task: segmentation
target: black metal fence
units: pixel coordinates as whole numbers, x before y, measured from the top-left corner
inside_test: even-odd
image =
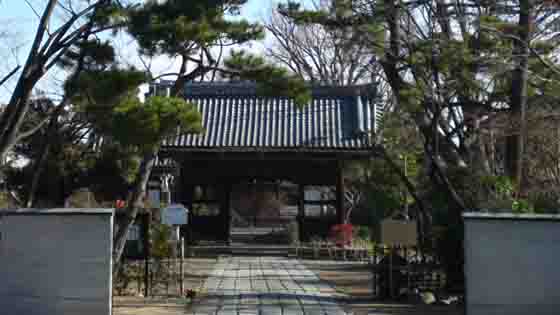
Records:
[[[121,264],[113,283],[115,296],[140,296],[161,297],[184,296],[187,289],[191,289],[187,283],[186,279],[188,275],[189,266],[186,259],[179,258],[153,259],[146,260],[135,260],[137,259],[124,260]]]
[[[404,294],[408,294],[416,290],[437,292],[443,290],[446,285],[446,275],[443,266],[436,255],[429,251],[424,251],[416,246],[373,246],[368,260],[373,278],[373,294],[380,298],[397,298]]]
[[[372,244],[368,242],[357,242],[349,246],[341,247],[331,242],[325,241],[314,242],[297,244],[294,249],[296,257],[307,259],[322,259],[352,261],[360,261],[367,265],[372,274],[372,295],[381,299],[395,299],[402,295],[409,294],[416,290],[438,292],[445,288],[447,279],[444,266],[439,259],[433,252],[424,250],[416,246],[391,246]]]

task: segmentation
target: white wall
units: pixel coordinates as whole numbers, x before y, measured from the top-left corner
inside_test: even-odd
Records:
[[[466,297],[467,315],[487,315],[502,314],[506,315],[527,314],[560,314],[560,217],[554,216],[538,217],[498,215],[499,218],[485,216],[465,215],[465,267],[467,296]]]
[[[111,280],[112,214],[89,214],[85,215],[75,214],[8,215],[3,218],[1,227],[2,237],[0,245],[0,314],[34,314],[47,315],[62,314],[107,315],[111,314]]]

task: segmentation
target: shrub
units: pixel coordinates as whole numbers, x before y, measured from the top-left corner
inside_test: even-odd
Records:
[[[342,246],[351,245],[352,241],[353,233],[353,228],[352,224],[339,224],[332,226],[330,232],[330,236],[335,242],[337,246]]]
[[[370,234],[370,229],[368,226],[360,225],[358,226],[354,226],[354,238],[364,240],[369,240],[371,239]]]

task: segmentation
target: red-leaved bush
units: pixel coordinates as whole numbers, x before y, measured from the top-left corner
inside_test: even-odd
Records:
[[[124,200],[119,200],[121,199],[117,200],[116,199],[115,206],[118,209],[123,208],[127,205],[126,204]]]
[[[337,224],[333,226],[332,226],[329,235],[330,233],[330,238],[333,239],[336,245],[342,247],[351,245],[353,236],[353,228],[352,224]]]

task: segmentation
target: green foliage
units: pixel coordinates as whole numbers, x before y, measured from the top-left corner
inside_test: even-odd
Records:
[[[261,57],[255,56],[244,51],[234,51],[224,64],[231,79],[237,79],[254,80],[258,85],[258,92],[262,95],[270,95],[291,97],[298,106],[302,107],[308,103],[311,99],[311,92],[303,80],[294,75],[290,75],[286,69],[277,67],[269,64]]]
[[[514,188],[513,184],[509,178],[504,176],[485,176],[481,178],[482,184],[494,189],[499,197],[506,198],[511,198],[514,193]]]
[[[96,197],[101,201],[113,201],[119,199],[126,199],[129,188],[136,178],[140,162],[136,150],[129,148],[125,148],[115,144],[113,145],[106,145],[100,153],[95,159],[87,173],[88,173],[87,186],[94,192]]]
[[[353,231],[354,235],[354,239],[365,240],[369,240],[371,239],[370,234],[370,227],[366,225],[353,225],[354,230]]]
[[[533,192],[529,194],[528,199],[530,204],[533,205],[535,213],[544,214],[558,214],[560,210],[560,205],[559,200],[556,195],[553,195],[540,192]]]
[[[383,160],[375,159],[362,166],[368,174],[369,180],[363,180],[360,184],[363,195],[362,205],[353,212],[353,217],[360,218],[354,222],[366,222],[375,226],[383,219],[391,215],[396,210],[402,208],[403,203],[402,194],[404,187],[398,177]]]
[[[264,38],[264,31],[262,26],[250,23],[242,19],[228,19],[226,15],[238,15],[241,7],[247,0],[199,0],[197,1],[168,1],[162,2],[150,1],[129,11],[130,21],[129,32],[138,42],[142,53],[152,56],[162,54],[174,57],[179,56],[184,60],[194,61],[203,69],[208,69],[205,64],[217,69],[227,77],[231,79],[249,80],[258,82],[261,94],[278,93],[294,98],[296,103],[303,106],[310,100],[310,95],[303,81],[291,75],[284,69],[266,63],[263,58],[248,54],[242,51],[232,53],[230,57],[224,62],[224,68],[220,68],[210,50],[214,46],[241,44]],[[180,72],[179,77],[187,74]],[[201,76],[209,70],[203,70]],[[195,79],[189,76],[189,80]]]
[[[85,40],[77,43],[73,46],[69,48],[59,61],[59,66],[68,70],[74,68],[78,63],[82,63],[82,65],[86,70],[88,69],[93,70],[100,67],[104,67],[113,63],[116,57],[116,53],[113,46],[109,41],[89,40]],[[68,82],[70,86],[73,82]],[[67,86],[67,93],[69,89]]]
[[[170,257],[172,250],[172,246],[170,242],[171,228],[167,225],[155,223],[151,225],[150,235],[151,245],[151,249],[150,247],[152,257],[156,259],[162,259]]]
[[[138,87],[147,80],[146,73],[133,69],[124,70],[113,68],[115,69],[85,71],[79,74],[78,78],[74,81],[67,82],[65,88],[67,94],[74,95],[72,99],[74,103],[79,105],[100,122],[108,118],[100,115],[111,113],[112,108],[132,97],[134,97],[137,92]]]
[[[103,27],[109,25],[118,25],[126,23],[127,17],[127,12],[129,8],[135,6],[131,3],[130,7],[123,6],[122,1],[106,1],[106,4],[102,6],[98,6],[97,8],[89,17],[95,26],[99,27]],[[118,31],[118,28],[113,28],[113,35]]]
[[[76,90],[74,100],[83,110],[95,127],[97,133],[109,136],[125,147],[134,147],[143,150],[151,149],[158,146],[165,137],[170,136],[179,128],[185,133],[201,132],[200,115],[193,105],[180,98],[150,97],[143,103],[135,96],[138,86],[146,80],[145,73],[133,69],[127,70],[111,69],[109,70],[95,70],[82,73],[73,85]]]
[[[40,205],[47,207],[62,206],[66,197],[68,197],[73,190],[83,187],[87,187],[88,171],[93,162],[93,157],[84,154],[87,150],[86,146],[82,144],[69,144],[62,134],[60,133],[50,137],[51,145],[51,149],[44,169],[41,175],[37,189],[36,199]],[[33,145],[34,142],[44,141],[44,135],[38,135],[23,144],[32,144],[24,152],[23,145],[18,148],[23,157],[32,157],[33,159],[29,164],[22,168],[7,168],[5,172],[11,189],[17,192],[21,199],[29,193],[31,181],[35,171],[35,167],[42,145]]]
[[[83,143],[73,143],[69,138],[70,133],[66,130],[60,130],[50,136],[51,145],[45,168],[41,174],[36,197],[39,206],[62,206],[65,198],[77,189],[87,188],[94,193],[95,199],[102,204],[112,203],[119,198],[125,198],[131,184],[136,177],[139,163],[136,151],[115,145],[105,145],[102,151],[97,153],[91,152],[90,147]],[[22,168],[6,168],[5,172],[12,190],[17,191],[19,196],[26,196],[29,192],[31,181],[35,171],[36,163],[43,147],[44,135],[39,133],[16,146],[16,150],[20,156],[30,159],[31,163]]]
[[[5,209],[15,208],[17,206],[13,199],[9,194],[9,192],[5,191],[0,191],[0,208]]]
[[[129,11],[130,22],[129,27],[129,32],[138,42],[143,53],[150,55],[165,54],[172,56],[179,54],[190,54],[194,51],[194,47],[189,51],[187,47],[197,45],[202,48],[216,44],[223,39],[237,43],[242,43],[247,41],[264,37],[263,29],[259,25],[250,23],[245,20],[234,21],[226,19],[226,14],[234,15],[239,14],[239,9],[247,0],[216,0],[174,1],[149,1],[140,6],[133,8]]]
[[[515,213],[534,213],[535,211],[533,205],[531,205],[529,200],[523,198],[519,198],[512,201],[512,212]]]
[[[482,203],[484,210],[491,211],[510,211],[514,213],[535,213],[535,208],[530,199],[523,197],[518,197],[516,194],[515,188],[509,177],[503,176],[486,176],[481,179],[481,184],[487,189],[495,193],[492,195],[488,196],[488,200]]]
[[[145,103],[141,103],[137,98],[129,98],[117,106],[111,113],[111,118],[104,127],[115,140],[124,145],[142,148],[152,148],[159,145],[164,138],[172,135],[176,132],[178,127],[184,133],[196,133],[202,131],[200,114],[193,105],[180,98],[171,98],[155,96],[147,99]]]

